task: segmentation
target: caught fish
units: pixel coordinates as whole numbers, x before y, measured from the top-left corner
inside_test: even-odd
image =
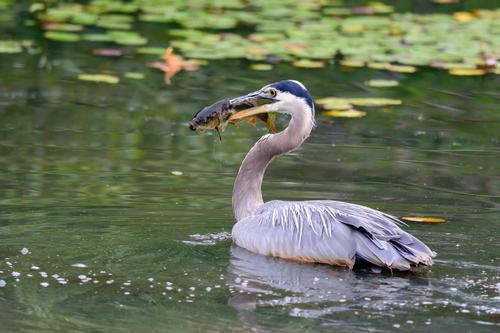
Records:
[[[189,123],[189,128],[194,131],[199,131],[215,129],[218,133],[220,140],[221,138],[220,131],[224,130],[228,123],[237,124],[237,121],[231,119],[231,116],[240,111],[254,106],[248,103],[243,103],[235,105],[231,104],[230,99],[226,98],[204,108],[196,114]],[[275,116],[266,114],[259,114],[259,115],[244,119],[250,124],[255,125],[257,118],[265,122],[273,133],[276,132],[276,128],[274,124]]]
[[[236,111],[231,105],[229,99],[224,99],[204,108],[195,115],[189,124],[189,128],[194,131],[204,130],[211,129],[216,129],[220,136],[219,130],[223,131],[225,127],[229,121],[230,116]]]

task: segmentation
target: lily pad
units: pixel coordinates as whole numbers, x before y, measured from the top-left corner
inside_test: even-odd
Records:
[[[388,87],[394,87],[399,85],[399,82],[396,80],[387,80],[379,79],[375,79],[373,80],[369,80],[364,82],[365,85],[371,87],[381,87],[379,88]]]
[[[63,42],[78,42],[80,39],[80,35],[76,34],[77,33],[65,32],[52,31],[48,31],[44,33],[44,37],[51,40]]]
[[[137,72],[126,72],[125,75],[125,77],[130,79],[141,80],[145,78],[145,75],[143,73]]]
[[[113,41],[113,38],[110,36],[106,34],[99,34],[95,33],[97,34],[83,34],[82,37],[83,40],[94,42],[109,42]]]
[[[303,60],[299,60],[292,62],[293,66],[303,68],[324,68],[325,66],[326,65],[322,62],[320,61],[316,61],[305,59],[301,59]]]
[[[349,60],[344,60],[340,61],[340,63],[341,66],[350,67],[356,67],[354,68],[360,67],[364,67],[365,63],[363,61]]]
[[[154,55],[161,55],[165,52],[165,48],[159,47],[140,47],[136,49],[137,54]]]
[[[344,99],[335,97],[326,97],[328,98],[324,98],[318,99],[317,98],[316,103],[320,105],[324,108],[326,109],[343,110],[347,110],[352,108],[352,106],[349,102]]]
[[[17,41],[7,40],[1,41],[0,39],[0,53],[18,53],[22,52],[22,48],[21,43]]]
[[[402,101],[398,99],[380,98],[346,98],[345,101],[353,105],[362,106],[383,106],[398,105],[402,104]]]
[[[83,30],[83,26],[78,24],[60,23],[54,22],[44,23],[43,28],[46,30],[56,31],[75,32],[81,31]]]
[[[148,40],[144,37],[142,37],[139,33],[130,31],[129,31],[112,30],[107,32],[107,35],[111,37],[114,42],[121,45],[128,45],[132,46],[137,45],[143,45],[147,44]]]
[[[484,69],[478,69],[460,68],[451,68],[449,69],[449,73],[450,75],[459,76],[481,76],[486,74],[488,72]]]
[[[116,84],[120,81],[118,77],[112,75],[104,74],[80,74],[79,76],[78,74],[78,79],[83,81],[100,82],[111,84]]]
[[[249,67],[253,70],[258,71],[269,71],[273,69],[273,66],[269,64],[253,64]]]
[[[358,118],[363,117],[367,115],[367,112],[357,110],[353,109],[350,109],[345,111],[341,110],[330,110],[323,112],[322,111],[322,115],[333,117],[354,118]]]

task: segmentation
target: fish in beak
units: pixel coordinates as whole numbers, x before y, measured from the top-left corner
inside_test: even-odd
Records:
[[[255,92],[242,96],[231,99],[224,99],[204,108],[195,115],[189,124],[189,128],[194,131],[201,131],[209,129],[214,129],[220,134],[220,129],[222,132],[228,123],[236,123],[240,120],[246,120],[253,117],[257,117],[268,124],[268,127],[275,133],[274,121],[271,128],[269,124],[270,117],[268,116],[268,112],[267,106],[277,100],[260,90]]]

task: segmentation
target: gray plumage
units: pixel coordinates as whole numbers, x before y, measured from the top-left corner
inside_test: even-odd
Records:
[[[280,86],[275,101],[265,106],[265,111],[287,113],[292,116],[288,127],[282,132],[265,136],[258,141],[246,156],[240,168],[233,190],[233,208],[237,222],[233,227],[232,236],[235,243],[248,250],[259,254],[306,262],[313,262],[352,267],[357,259],[365,260],[377,266],[400,270],[409,270],[412,266],[431,265],[435,253],[419,240],[400,228],[401,222],[395,217],[364,206],[332,200],[299,201],[293,202],[276,200],[264,203],[262,198],[261,187],[265,170],[274,157],[299,147],[309,135],[314,125],[314,109],[308,101],[309,94],[303,85],[296,81],[288,80],[266,86],[260,90],[263,94]],[[253,99],[257,93],[251,93]]]

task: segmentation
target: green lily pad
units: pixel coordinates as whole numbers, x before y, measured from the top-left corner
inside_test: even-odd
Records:
[[[377,79],[373,80],[369,80],[364,82],[365,85],[371,87],[394,87],[399,85],[399,82],[395,80],[390,80]]]
[[[348,109],[350,110],[328,110],[324,112],[322,112],[322,115],[333,117],[354,118],[358,118],[363,117],[367,115],[367,112],[357,110],[353,109]]]
[[[81,74],[77,76],[78,80],[96,82],[100,83],[101,82],[111,84],[116,84],[120,81],[118,77],[112,75],[104,74]]]
[[[154,55],[163,55],[165,51],[165,48],[157,47],[140,47],[136,49],[137,54]]]
[[[109,42],[113,41],[113,38],[110,36],[106,34],[83,34],[82,37],[83,40],[94,42]]]
[[[81,25],[76,24],[60,23],[48,23],[43,26],[45,30],[54,31],[77,32],[83,30],[83,26]]]
[[[121,31],[114,30],[106,32],[108,33],[106,34],[111,37],[114,42],[121,45],[128,45],[132,46],[137,45],[143,45],[147,44],[148,40],[144,37],[142,37],[139,33],[130,31]]]
[[[21,43],[17,41],[7,40],[0,40],[0,53],[18,53],[22,52],[22,47]]]
[[[303,68],[324,68],[325,66],[325,64],[323,62],[319,61],[315,61],[307,59],[303,59],[292,62],[293,66]]]
[[[145,78],[145,75],[143,73],[137,72],[126,72],[125,75],[125,77],[130,79],[141,80]]]
[[[269,64],[253,64],[249,67],[253,70],[260,71],[269,71],[273,69],[273,66]]]
[[[346,99],[334,97],[327,97],[325,98],[318,99],[317,98],[316,103],[320,105],[324,108],[326,109],[341,110],[347,110],[352,108],[352,106]]]
[[[77,33],[63,32],[52,31],[48,31],[44,33],[44,37],[51,40],[63,42],[77,42],[81,39],[80,35],[76,34]]]
[[[360,106],[383,106],[398,105],[402,104],[402,101],[398,99],[380,98],[346,98],[345,101],[350,104]]]

